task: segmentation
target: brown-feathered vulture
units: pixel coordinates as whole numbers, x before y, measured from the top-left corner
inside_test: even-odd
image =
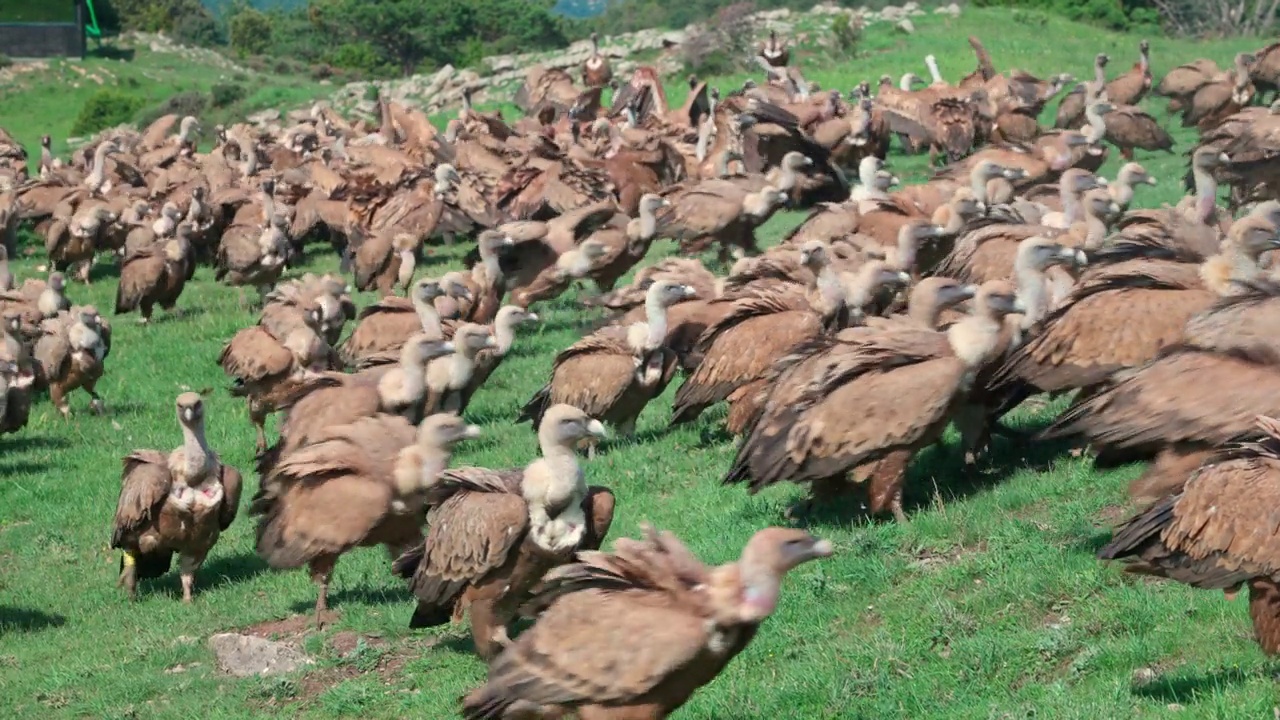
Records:
[[[1191,472],[1182,491],[1164,497],[1120,527],[1098,556],[1104,560],[1124,559],[1130,572],[1167,578],[1202,589],[1221,590],[1230,598],[1246,583],[1249,591],[1249,609],[1257,642],[1267,655],[1280,655],[1280,533],[1277,529],[1276,509],[1280,504],[1280,420],[1259,416],[1256,421],[1262,436],[1258,441],[1241,443],[1216,452]]]
[[[96,390],[96,384],[105,370],[104,362],[110,349],[110,329],[93,306],[83,306],[60,312],[42,323],[40,336],[33,350],[38,370],[37,382],[48,386],[52,403],[65,418],[72,413],[66,397],[74,390],[81,388],[91,395],[90,411],[98,415],[105,411],[105,405]]]
[[[392,558],[423,540],[421,530],[427,491],[448,464],[454,446],[464,439],[478,437],[479,429],[448,413],[431,416],[416,429],[402,417],[382,414],[326,430],[310,445],[292,453],[277,465],[270,479],[271,492],[256,498],[249,511],[262,517],[257,528],[257,552],[276,570],[307,566],[319,587],[316,608],[317,625],[322,624],[330,578],[339,556],[354,548],[385,544]]]
[[[1019,309],[1012,284],[995,280],[981,286],[971,302],[972,313],[943,332],[905,322],[850,328],[812,341],[773,367],[763,384],[773,389],[748,430],[725,483],[748,482],[751,492],[782,481],[814,483],[815,495],[838,495],[853,482],[866,484],[871,513],[889,512],[903,522],[902,493],[908,467],[916,451],[936,441],[967,394],[977,373],[999,350],[1005,316]]]
[[[464,698],[463,716],[469,720],[493,720],[512,717],[560,717],[575,713],[582,720],[662,720],[682,706],[701,687],[711,682],[750,641],[779,603],[783,576],[801,564],[833,554],[832,544],[797,529],[769,527],[754,534],[737,561],[713,568],[704,564],[671,533],[647,531],[644,540],[620,539],[613,553],[582,552],[579,562],[553,570],[526,610],[539,613],[536,623],[491,663],[487,683]]]
[[[550,381],[523,407],[518,421],[531,420],[537,429],[547,409],[558,404],[568,404],[617,427],[622,435],[632,435],[639,415],[651,399],[662,393],[676,371],[677,358],[674,352],[665,346],[667,334],[667,308],[694,295],[693,288],[667,280],[660,280],[649,287],[646,299],[646,321],[626,326],[608,326],[582,339],[556,356]]]
[[[204,406],[198,393],[186,392],[176,399],[177,416],[184,438],[183,445],[167,455],[156,450],[136,450],[125,457],[121,487],[110,546],[123,550],[119,581],[131,598],[135,597],[138,580],[159,577],[168,571],[174,554],[179,554],[183,602],[191,602],[195,574],[218,539],[236,518],[241,492],[241,476],[235,468],[222,464],[206,441]]]
[[[1179,342],[1142,367],[1113,379],[1107,386],[1087,396],[1080,396],[1042,435],[1048,437],[1078,438],[1089,443],[1098,454],[1095,464],[1100,468],[1153,457],[1155,461],[1129,489],[1138,501],[1152,501],[1176,490],[1208,453],[1251,431],[1257,415],[1280,416],[1280,285],[1259,281],[1243,285],[1241,294],[1220,299],[1211,309],[1190,319]]]
[[[149,324],[154,306],[158,304],[164,309],[172,311],[188,277],[187,270],[192,249],[184,239],[172,238],[131,253],[122,261],[114,311],[117,315],[131,312],[137,308],[141,314],[140,323]]]
[[[394,362],[400,348],[407,339],[417,333],[425,333],[439,340],[450,339],[458,324],[454,321],[442,322],[433,301],[453,289],[462,294],[469,295],[471,291],[460,285],[446,285],[434,279],[424,278],[415,282],[408,299],[395,296],[385,297],[360,311],[353,333],[337,347],[339,356],[348,367],[366,364]]]
[[[401,556],[394,564],[394,572],[407,579],[418,601],[410,627],[429,627],[460,619],[469,608],[476,651],[485,659],[494,656],[507,641],[507,628],[527,594],[548,570],[571,559],[574,551],[599,548],[613,520],[614,495],[605,487],[587,487],[574,448],[583,438],[604,436],[604,425],[577,408],[561,404],[548,408],[538,432],[541,456],[524,468],[498,471],[481,468],[458,468],[444,472],[429,490],[428,534],[425,542]]]
[[[402,415],[416,425],[425,417],[423,409],[427,391],[425,372],[429,361],[455,352],[452,343],[432,339],[428,334],[416,335],[402,348],[400,362],[395,365],[380,365],[353,374],[325,373],[315,382],[300,385],[293,394],[278,404],[287,411],[281,423],[277,442],[257,457],[257,470],[260,477],[267,478],[278,461],[297,448],[308,445],[314,437],[330,428],[382,413]]]

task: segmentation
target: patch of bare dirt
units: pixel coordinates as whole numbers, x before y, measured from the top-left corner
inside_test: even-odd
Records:
[[[310,631],[315,629],[315,615],[309,613],[304,615],[296,615],[285,619],[268,621],[233,630],[241,634],[250,635],[268,639],[294,638],[305,634]],[[322,614],[322,620],[325,625],[330,625],[338,619],[338,612],[328,611]]]
[[[915,552],[913,560],[907,565],[914,569],[930,569],[954,563],[963,558],[986,550],[986,541],[982,541],[972,546],[956,545],[940,551],[926,548]]]

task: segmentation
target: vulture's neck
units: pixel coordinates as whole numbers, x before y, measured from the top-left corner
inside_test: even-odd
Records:
[[[1116,181],[1108,186],[1108,192],[1111,198],[1122,208],[1128,207],[1134,197],[1135,191],[1128,174],[1122,173],[1116,180]]]
[[[498,357],[502,357],[509,352],[514,343],[515,337],[515,330],[514,323],[510,322],[495,322],[494,326],[495,348],[493,348],[494,352]]]
[[[202,423],[195,423],[193,427],[182,423],[183,441],[181,464],[175,468],[172,460],[170,471],[181,474],[184,480],[193,485],[203,481],[212,456],[212,452],[207,444]]]
[[[1210,172],[1193,164],[1193,175],[1195,187],[1195,211],[1194,220],[1204,224],[1208,224],[1213,215],[1216,208],[1217,182]]]
[[[647,297],[645,305],[646,322],[648,327],[648,331],[645,350],[656,348],[664,344],[668,330],[668,315],[666,306],[658,297]]]
[[[1030,327],[1041,320],[1047,311],[1048,295],[1044,273],[1028,263],[1020,260],[1015,267],[1015,275],[1018,297],[1025,307],[1023,326]]]
[[[416,268],[416,259],[414,251],[409,249],[399,251],[400,262],[397,275],[397,279],[400,286],[407,288],[411,282]]]
[[[1064,221],[1068,227],[1072,224],[1083,219],[1082,214],[1082,209],[1079,197],[1071,187],[1069,182],[1062,182],[1060,189],[1060,198],[1063,209],[1063,217]]]
[[[439,315],[433,303],[419,298],[415,294],[412,301],[423,331],[433,338],[443,337],[443,332],[441,327]]]
[[[977,372],[996,350],[1001,331],[1001,324],[996,320],[985,314],[970,315],[949,328],[947,332],[948,341],[954,353],[966,368],[965,387],[969,385]]]
[[[642,202],[639,208],[638,217],[628,222],[627,234],[632,241],[649,241],[657,234],[657,217],[653,210]]]

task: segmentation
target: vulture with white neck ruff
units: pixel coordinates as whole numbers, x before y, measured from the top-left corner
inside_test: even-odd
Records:
[[[677,365],[677,355],[665,345],[668,332],[667,308],[694,295],[692,287],[661,279],[650,286],[646,296],[646,322],[609,326],[585,337],[557,355],[553,365],[551,379],[523,408],[518,421],[531,420],[535,428],[539,427],[548,408],[558,404],[568,404],[616,427],[623,436],[633,434],[638,417],[649,401],[661,394],[674,375]]]
[[[936,441],[967,394],[977,374],[1001,349],[1005,316],[1019,310],[1012,284],[998,280],[981,286],[971,301],[972,313],[943,332],[906,323],[851,328],[814,340],[810,348],[801,348],[775,367],[767,384],[774,388],[749,428],[724,483],[748,482],[751,493],[781,481],[812,482],[816,501],[840,495],[853,483],[866,485],[871,513],[891,512],[899,522],[906,520],[901,501],[907,469],[916,451]],[[808,360],[817,352],[825,353],[818,362]]]
[[[547,410],[537,433],[542,456],[522,469],[459,468],[444,472],[428,489],[428,535],[423,543],[403,554],[393,565],[393,571],[407,580],[418,601],[410,627],[429,627],[459,620],[469,608],[476,651],[486,660],[496,654],[507,642],[507,628],[529,592],[549,569],[570,560],[576,551],[598,549],[612,523],[614,496],[607,488],[586,486],[574,447],[584,439],[604,437],[604,425],[577,408],[561,404]]]
[[[393,559],[406,549],[422,541],[422,519],[427,500],[426,493],[449,463],[454,447],[462,440],[479,436],[479,429],[450,414],[428,417],[417,429],[400,416],[382,414],[324,430],[311,445],[293,452],[275,468],[269,482],[272,491],[256,498],[249,511],[262,517],[257,528],[257,552],[275,569],[290,569],[306,565],[319,588],[315,609],[317,625],[322,625],[330,579],[339,556],[357,547],[385,546]]]
[[[463,717],[469,720],[493,720],[512,717],[522,711],[541,717],[561,717],[575,713],[582,720],[662,720],[682,706],[699,688],[711,682],[754,637],[761,624],[778,608],[783,577],[802,563],[832,555],[832,544],[797,529],[770,527],[753,534],[736,562],[708,567],[670,533],[647,529],[644,540],[619,539],[613,553],[583,552],[578,562],[553,570],[525,611],[539,613],[536,623],[491,663],[488,682],[463,699]]]
[[[195,573],[219,538],[236,517],[241,493],[241,476],[235,468],[222,464],[206,441],[204,405],[198,393],[186,392],[176,399],[177,416],[184,438],[183,446],[166,455],[156,450],[136,450],[125,457],[122,484],[113,527],[111,547],[123,550],[119,581],[131,599],[135,597],[138,580],[159,577],[169,570],[173,554],[179,554],[183,602],[191,602]]]

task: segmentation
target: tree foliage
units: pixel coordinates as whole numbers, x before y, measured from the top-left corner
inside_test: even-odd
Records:
[[[136,96],[121,92],[117,90],[104,88],[96,92],[88,98],[81,110],[70,132],[74,136],[86,136],[108,128],[132,121],[135,114],[142,107],[143,101]]]
[[[240,55],[266,55],[272,43],[273,25],[271,18],[266,14],[247,6],[243,6],[230,16],[228,23],[230,48]]]

